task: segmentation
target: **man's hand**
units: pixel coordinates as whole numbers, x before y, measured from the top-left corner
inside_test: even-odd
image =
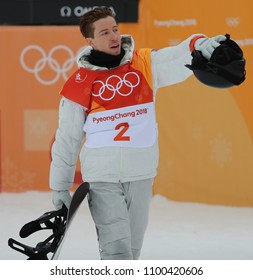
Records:
[[[197,39],[194,45],[195,50],[197,50],[201,52],[204,57],[208,60],[210,60],[212,54],[215,49],[215,48],[219,46],[221,41],[225,41],[226,39],[227,38],[223,35],[218,35],[218,36],[210,38],[201,38]]]
[[[63,204],[69,209],[71,200],[71,198],[70,194],[68,190],[62,191],[57,191],[53,190],[53,192],[52,201],[54,205],[57,210],[62,208]]]

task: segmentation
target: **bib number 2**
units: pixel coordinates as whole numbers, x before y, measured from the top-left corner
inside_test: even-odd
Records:
[[[125,135],[127,131],[129,128],[129,124],[126,122],[122,123],[119,123],[115,128],[115,130],[119,130],[119,133],[115,136],[113,140],[116,141],[130,141],[130,136]]]

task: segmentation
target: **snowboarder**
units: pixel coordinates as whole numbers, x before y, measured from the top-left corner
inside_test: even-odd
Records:
[[[213,52],[227,37],[220,35],[210,38],[202,34],[193,34],[177,46],[167,47],[157,50],[146,48],[135,50],[133,38],[129,35],[121,35],[113,11],[107,7],[97,7],[82,15],[80,22],[80,30],[88,45],[77,57],[78,70],[67,80],[61,91],[62,97],[59,108],[59,124],[52,150],[52,160],[50,170],[50,187],[53,191],[53,202],[57,210],[64,204],[69,207],[71,197],[69,191],[73,183],[77,160],[80,152],[81,169],[83,180],[90,183],[89,204],[91,214],[95,224],[99,245],[100,259],[138,259],[140,255],[148,220],[149,206],[152,196],[152,184],[157,173],[158,157],[158,133],[155,112],[155,97],[157,89],[184,81],[194,73],[184,65],[191,64],[192,57],[191,53],[195,50],[200,51],[205,59],[209,60]]]

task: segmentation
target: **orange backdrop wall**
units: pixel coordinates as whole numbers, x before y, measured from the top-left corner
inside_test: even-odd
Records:
[[[204,33],[209,36],[228,33],[243,49],[247,62],[247,79],[241,86],[223,90],[219,90],[202,85],[193,77],[182,83],[159,90],[157,97],[157,116],[159,124],[160,159],[158,175],[155,181],[154,192],[179,201],[191,201],[215,204],[247,206],[253,206],[253,87],[252,78],[253,40],[252,17],[253,3],[249,0],[242,0],[238,6],[228,1],[212,1],[211,7],[203,6],[203,1],[194,0],[190,1],[182,0],[173,1],[161,0],[140,0],[139,23],[120,24],[121,33],[133,34],[137,48],[144,47],[160,48],[177,44],[193,33]],[[18,192],[30,190],[49,190],[48,183],[50,159],[50,151],[58,121],[58,105],[60,98],[58,93],[68,76],[76,69],[75,56],[85,43],[77,26],[0,26],[0,82],[1,86],[0,103],[0,191],[5,192]],[[75,181],[75,186],[81,181],[78,163]]]

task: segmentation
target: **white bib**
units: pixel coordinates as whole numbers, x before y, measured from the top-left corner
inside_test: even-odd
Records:
[[[85,146],[89,148],[95,148],[108,146],[129,147],[148,147],[153,145],[157,137],[156,124],[155,117],[154,102],[141,104],[109,110],[106,110],[89,114],[83,128],[86,134],[86,139]]]

